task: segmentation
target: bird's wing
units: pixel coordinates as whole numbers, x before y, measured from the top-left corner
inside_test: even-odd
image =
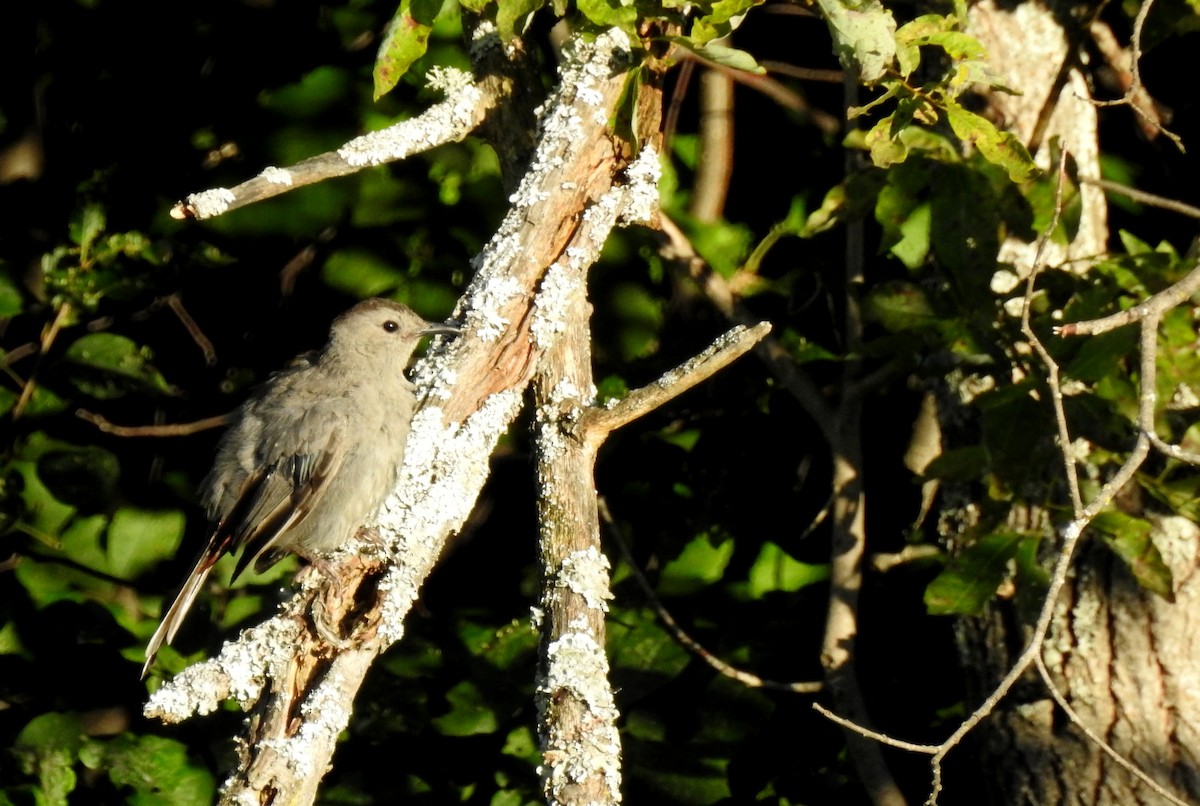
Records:
[[[215,536],[228,534],[229,551],[243,549],[232,576],[235,580],[253,560],[257,571],[263,571],[284,553],[272,551],[282,536],[305,519],[321,499],[340,466],[344,454],[341,428],[329,432],[323,445],[311,452],[295,453],[280,458],[248,476],[243,484],[236,503],[228,515],[218,523]],[[258,561],[274,554],[268,562]]]

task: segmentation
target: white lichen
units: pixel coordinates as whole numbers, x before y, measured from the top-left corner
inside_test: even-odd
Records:
[[[557,261],[546,270],[536,299],[531,331],[535,345],[544,350],[549,349],[556,339],[566,332],[568,327],[567,314],[572,294],[576,293],[582,280],[580,272]],[[568,249],[568,256],[574,250]]]
[[[189,195],[185,201],[197,219],[205,219],[220,215],[226,211],[232,203],[236,201],[237,197],[229,188],[217,187]]]
[[[260,178],[271,184],[291,187],[294,183],[292,174],[289,170],[272,166],[268,166],[260,172]]]
[[[358,167],[376,165],[398,160],[441,144],[460,139],[473,130],[482,118],[484,96],[469,74],[455,68],[434,68],[428,72],[428,85],[446,93],[446,100],[431,107],[416,117],[359,137],[347,142],[336,153],[350,165]]]
[[[607,613],[608,607],[607,601],[613,598],[609,585],[609,574],[610,566],[606,557],[594,547],[590,547],[573,553],[563,561],[555,581],[582,598],[587,606],[593,610]]]

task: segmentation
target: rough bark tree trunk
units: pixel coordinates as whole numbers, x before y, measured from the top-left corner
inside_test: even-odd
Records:
[[[1042,656],[1054,684],[1084,724],[1162,785],[1185,800],[1200,801],[1200,657],[1191,649],[1200,624],[1200,528],[1183,518],[1144,515],[1154,523],[1152,538],[1174,575],[1175,600],[1172,604],[1141,588],[1123,564],[1099,541],[1086,538],[1056,610]],[[1135,804],[1164,802],[1072,724],[1033,670],[973,736],[987,791],[996,804]],[[988,48],[991,63],[1025,94],[989,98],[993,114],[1034,148],[1058,135],[1078,162],[1080,176],[1099,177],[1096,109],[1088,103],[1088,83],[1078,69],[1080,25],[1065,31],[1059,20],[1071,19],[1033,2],[1005,8],[989,0],[972,7],[971,30]],[[1028,640],[1028,619],[1019,615],[1015,600],[996,600],[981,617],[961,619],[957,627],[958,644],[973,704],[989,694]],[[1106,249],[1107,227],[1103,194],[1084,186],[1082,221],[1075,241],[1048,254],[1048,265],[1100,254]],[[973,525],[969,509],[943,509],[943,532],[952,546]],[[1033,262],[1033,247],[1011,242],[1001,249],[1001,258],[1024,276]],[[1050,523],[1050,513],[1014,510],[1011,525],[1026,529]],[[1048,486],[1063,475],[1060,467],[1046,468]],[[961,423],[964,412],[960,409],[947,418]]]

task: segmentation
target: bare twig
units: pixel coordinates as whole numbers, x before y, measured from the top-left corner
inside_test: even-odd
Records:
[[[1154,131],[1160,132],[1171,140],[1182,154],[1186,151],[1181,138],[1163,126],[1157,116],[1147,111],[1139,101],[1143,95],[1147,96],[1140,74],[1140,62],[1142,57],[1141,44],[1143,26],[1153,4],[1154,0],[1143,0],[1134,20],[1130,43],[1130,58],[1128,88],[1121,99],[1110,101],[1089,101],[1099,107],[1124,105],[1129,106],[1142,121]]]
[[[610,535],[619,548],[626,563],[650,605],[659,618],[679,643],[720,674],[751,688],[760,688],[804,694],[819,692],[824,686],[820,681],[808,682],[782,682],[765,679],[736,667],[719,658],[688,634],[677,622],[655,593],[644,573],[634,559],[620,528],[613,517],[604,498],[600,498],[598,502],[600,519],[608,526]]]
[[[693,52],[679,49],[679,57],[683,60],[693,60],[713,70],[726,75],[733,80],[770,98],[781,106],[804,115],[826,135],[837,134],[842,123],[834,116],[822,110],[812,107],[805,98],[788,87],[769,76],[759,75],[736,69],[707,60]]]
[[[167,305],[180,321],[202,353],[207,366],[211,367],[216,365],[217,359],[215,348],[185,307],[179,294],[175,292],[164,299]]]
[[[1097,49],[1112,70],[1121,91],[1130,95],[1130,103],[1138,112],[1140,128],[1147,139],[1153,140],[1161,130],[1163,118],[1156,103],[1144,86],[1134,79],[1131,67],[1134,62],[1129,49],[1121,46],[1109,25],[1099,18],[1099,12],[1106,4],[1101,2],[1097,7],[1097,12],[1087,24],[1087,29]]]
[[[665,256],[686,268],[690,276],[697,280],[713,305],[732,322],[749,326],[757,321],[737,299],[729,284],[700,257],[686,235],[667,215],[660,215],[660,228],[669,241],[669,252]],[[832,441],[834,434],[834,413],[813,382],[795,363],[786,349],[776,338],[767,337],[754,350],[772,373],[812,418],[827,441]]]
[[[918,753],[930,755],[938,751],[939,746],[914,743],[896,739],[887,735],[861,726],[836,714],[818,703],[814,703],[813,708],[828,719],[847,730],[885,745]]]
[[[1200,219],[1200,208],[1173,199],[1150,193],[1115,182],[1101,178],[1080,177],[1080,181],[1085,184],[1090,184],[1107,191],[1125,196],[1135,201],[1156,207],[1169,210],[1194,218]]]
[[[939,546],[928,544],[912,544],[905,546],[900,552],[886,553],[878,553],[870,555],[867,560],[872,570],[882,574],[910,563],[941,559],[945,554]]]
[[[764,69],[799,79],[827,83],[841,84],[845,78],[842,70],[835,70],[803,67],[784,62],[768,60],[760,60],[759,63]]]
[[[751,327],[738,326],[727,332],[701,353],[660,377],[657,381],[634,391],[608,408],[592,408],[582,415],[576,431],[587,441],[598,445],[613,431],[646,414],[707,379],[749,351],[771,331],[771,325],[765,321]]]
[[[1183,279],[1132,307],[1114,314],[1093,320],[1065,324],[1055,329],[1057,335],[1065,337],[1084,335],[1096,335],[1154,316],[1160,317],[1167,311],[1182,303],[1200,290],[1200,263],[1198,263]]]
[[[1060,368],[1033,329],[1030,323],[1030,315],[1037,277],[1045,267],[1045,248],[1058,225],[1063,205],[1063,179],[1068,151],[1064,148],[1060,153],[1052,219],[1039,242],[1031,269],[1026,281],[1026,291],[1022,305],[1021,330],[1040,357],[1048,372],[1047,383],[1051,393],[1052,406],[1058,431],[1058,440],[1063,456],[1068,488],[1074,513],[1078,515],[1083,506],[1079,485],[1078,474],[1071,448],[1071,440],[1067,423],[1060,380]]]
[[[37,362],[38,366],[50,349],[67,320],[73,313],[72,304],[64,302],[56,309],[54,317],[48,325],[43,330],[40,340]],[[23,385],[20,396],[12,411],[12,420],[19,419],[32,398],[36,388],[36,375],[38,367],[36,366]]]
[[[112,423],[102,416],[83,409],[76,409],[76,416],[94,425],[102,432],[123,437],[174,437],[185,436],[207,430],[221,427],[229,423],[231,415],[219,415],[188,423],[160,425],[126,426]]]
[[[689,208],[689,212],[701,222],[714,222],[722,219],[733,170],[734,138],[733,112],[734,108],[734,79],[726,72],[708,69],[700,75],[700,147]]]

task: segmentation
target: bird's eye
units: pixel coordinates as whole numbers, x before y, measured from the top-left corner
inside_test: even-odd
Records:
[[[389,333],[393,333],[399,330],[399,325],[396,321],[392,320],[386,320],[382,325],[384,330]]]

